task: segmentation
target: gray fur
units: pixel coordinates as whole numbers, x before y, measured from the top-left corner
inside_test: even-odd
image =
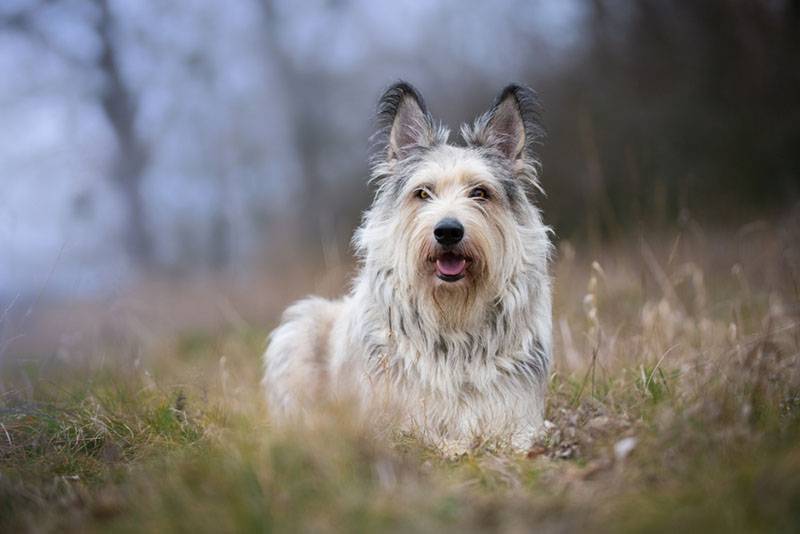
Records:
[[[489,112],[461,130],[467,146],[448,145],[446,129],[434,125],[420,94],[405,82],[390,87],[380,101],[378,147],[372,173],[378,191],[353,240],[361,266],[350,293],[338,302],[310,298],[292,306],[274,334],[265,356],[264,388],[274,418],[307,412],[324,400],[353,400],[369,417],[389,417],[395,430],[410,431],[451,453],[465,450],[477,439],[495,439],[525,450],[542,424],[547,376],[551,359],[551,293],[548,266],[551,249],[549,232],[531,198],[531,191],[538,190],[538,163],[532,148],[542,135],[536,119],[533,92],[516,85],[504,89]],[[465,239],[457,251],[471,260],[464,279],[452,284],[433,276],[436,255],[441,253],[432,236],[433,225],[444,216],[457,217],[465,226]],[[468,194],[477,184],[490,194],[478,201]],[[429,197],[421,201],[415,192],[422,186],[430,189]]]

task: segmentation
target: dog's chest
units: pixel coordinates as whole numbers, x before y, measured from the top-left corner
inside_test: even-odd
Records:
[[[354,317],[350,324],[352,348],[363,356],[369,378],[373,380],[383,378],[404,389],[413,389],[459,397],[471,397],[477,394],[491,394],[508,383],[513,372],[513,361],[525,358],[524,335],[530,330],[514,323],[500,307],[487,308],[493,313],[480,313],[475,325],[458,329],[444,328],[431,317],[415,299],[374,298],[385,293],[385,285],[364,293],[366,305],[354,309]]]
[[[461,399],[474,398],[493,393],[504,386],[507,378],[498,364],[507,358],[498,350],[503,347],[486,342],[486,337],[469,334],[450,337],[438,334],[430,339],[410,337],[388,330],[381,336],[375,337],[367,344],[368,372],[375,378],[383,378],[405,390],[413,390],[424,393],[457,397]]]

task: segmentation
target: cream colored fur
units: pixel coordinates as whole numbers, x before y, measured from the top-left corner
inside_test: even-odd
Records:
[[[499,99],[492,110],[464,132],[466,147],[444,143],[448,132],[434,126],[417,92],[401,94],[387,125],[388,135],[383,154],[373,166],[378,192],[353,240],[362,264],[349,294],[337,302],[312,297],[294,304],[285,313],[282,324],[272,333],[265,357],[264,388],[273,420],[300,417],[331,401],[353,402],[359,414],[378,429],[412,433],[449,453],[463,452],[473,445],[488,440],[525,450],[542,426],[548,368],[551,357],[551,295],[548,261],[551,248],[548,230],[530,199],[530,185],[538,186],[535,160],[525,150],[531,138],[521,94]],[[451,283],[436,277],[436,256],[442,252],[433,235],[434,226],[445,217],[456,218],[464,226],[464,240],[455,248],[471,260],[465,278]],[[477,186],[487,192],[487,200],[470,196]],[[429,192],[423,201],[419,194],[420,188]]]

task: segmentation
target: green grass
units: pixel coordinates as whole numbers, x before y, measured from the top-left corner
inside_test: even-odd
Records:
[[[743,266],[751,278],[748,292],[737,289],[731,271],[706,271],[717,287],[683,287],[686,259],[663,263],[670,282],[681,291],[647,285],[646,277],[629,275],[640,264],[635,254],[611,251],[602,274],[578,259],[557,265],[556,332],[558,351],[547,403],[549,429],[526,455],[482,447],[461,458],[446,458],[406,434],[384,443],[355,425],[343,409],[332,409],[308,428],[271,428],[259,390],[259,357],[266,331],[239,331],[216,335],[193,331],[151,346],[140,362],[123,362],[110,356],[78,365],[30,360],[5,363],[0,412],[0,531],[180,531],[203,532],[334,531],[622,531],[797,532],[800,526],[800,336],[794,263],[777,278],[762,273],[763,258]],[[625,438],[634,438],[634,448],[623,456],[617,451]],[[702,263],[699,252],[688,250],[695,265]],[[111,355],[114,347],[95,347]]]

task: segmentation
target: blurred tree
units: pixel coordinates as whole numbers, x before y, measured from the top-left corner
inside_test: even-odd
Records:
[[[298,165],[297,176],[301,182],[298,188],[300,201],[294,216],[295,224],[301,228],[299,234],[307,246],[306,251],[315,254],[320,253],[322,244],[319,238],[322,221],[321,217],[326,211],[323,207],[323,200],[326,196],[318,160],[322,151],[326,149],[330,140],[326,141],[324,132],[325,126],[319,119],[324,115],[317,110],[325,96],[320,93],[320,88],[325,86],[323,72],[299,68],[285,49],[285,44],[281,40],[281,15],[273,0],[260,0],[264,23],[264,34],[268,48],[267,55],[277,66],[278,81],[282,84],[281,93],[288,115],[288,125],[291,129],[287,134],[293,138],[294,146],[298,153]],[[325,40],[323,35],[317,35],[320,43]]]
[[[375,3],[369,0],[237,0],[222,7],[212,0],[179,3],[130,0],[0,0],[1,68],[8,83],[0,84],[0,98],[12,105],[5,136],[24,123],[32,131],[18,149],[33,155],[25,168],[4,153],[2,177],[16,181],[22,212],[37,203],[18,177],[43,176],[41,182],[61,185],[41,194],[56,208],[72,201],[70,216],[95,214],[80,231],[106,244],[122,224],[126,254],[139,266],[228,269],[259,254],[296,261],[291,253],[318,254],[333,243],[342,249],[369,200],[367,155],[375,98],[393,79],[406,78],[422,90],[434,115],[454,126],[486,110],[499,88],[514,80],[541,90],[547,138],[542,151],[545,217],[561,236],[601,238],[696,218],[714,222],[734,222],[784,207],[800,194],[800,0],[637,0],[456,1]],[[18,238],[21,256],[36,248],[23,240],[40,239],[42,250],[71,232],[52,222],[47,237]],[[86,165],[57,166],[60,151]],[[80,144],[63,139],[78,123]],[[95,252],[80,252],[81,273]],[[24,101],[34,86],[42,98]],[[119,262],[122,246],[107,250]],[[40,223],[35,214],[27,217],[29,227]],[[97,137],[96,152],[85,149]]]
[[[544,150],[550,207],[560,229],[570,232],[581,224],[605,234],[617,232],[635,220],[650,225],[690,216],[716,222],[745,217],[745,212],[756,214],[797,201],[800,176],[800,46],[797,1],[731,1],[645,0],[633,3],[615,0],[591,0],[587,14],[583,52],[544,83],[551,137]],[[581,147],[576,159],[573,146]]]
[[[153,260],[152,240],[146,222],[146,217],[141,192],[143,175],[148,161],[148,148],[136,133],[135,124],[137,107],[135,95],[126,82],[120,68],[119,50],[115,40],[115,18],[107,0],[95,0],[72,5],[68,2],[57,0],[40,0],[17,10],[12,10],[0,16],[0,26],[28,35],[32,40],[58,55],[75,69],[83,72],[83,76],[90,77],[92,72],[99,70],[102,76],[102,87],[98,95],[103,112],[115,135],[117,148],[110,176],[120,194],[126,210],[125,248],[133,262],[143,268],[151,268]],[[95,63],[86,63],[83,58],[73,57],[59,45],[42,25],[37,23],[37,17],[43,10],[63,5],[80,13],[82,8],[94,6],[98,11],[87,17],[93,26],[100,43],[100,50]]]
[[[117,153],[110,176],[119,189],[126,209],[127,226],[126,231],[126,248],[131,258],[143,268],[153,267],[153,245],[146,223],[146,216],[142,196],[142,182],[148,159],[147,146],[137,134],[135,124],[137,107],[135,95],[126,84],[120,68],[119,54],[114,39],[114,18],[107,0],[96,0],[100,13],[96,27],[101,45],[99,67],[104,76],[104,85],[100,95],[102,107],[113,130],[118,144]]]

